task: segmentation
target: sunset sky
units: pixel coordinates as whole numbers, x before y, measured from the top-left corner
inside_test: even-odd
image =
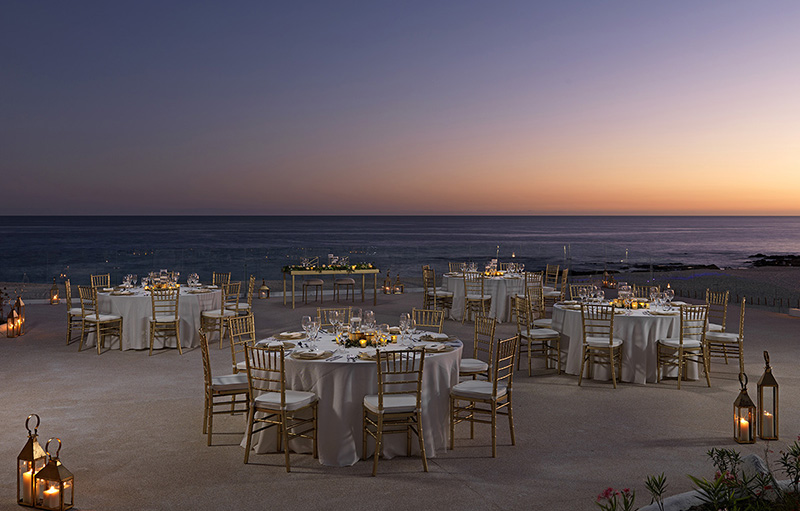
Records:
[[[0,112],[3,214],[800,214],[800,2],[706,1],[697,2],[603,1],[494,2],[488,1],[194,2],[59,2],[6,0],[0,21],[3,61]]]

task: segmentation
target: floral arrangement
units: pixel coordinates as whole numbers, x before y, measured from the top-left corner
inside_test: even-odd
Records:
[[[287,273],[293,271],[315,271],[319,272],[326,271],[346,271],[350,272],[358,270],[374,269],[375,267],[373,263],[357,263],[355,264],[350,264],[346,265],[340,264],[325,264],[312,266],[294,265],[287,265],[282,268],[282,273]]]
[[[345,333],[340,343],[346,348],[361,347],[381,347],[386,345],[388,341],[385,342],[382,338],[380,334],[373,335],[369,335],[362,333],[351,334]]]

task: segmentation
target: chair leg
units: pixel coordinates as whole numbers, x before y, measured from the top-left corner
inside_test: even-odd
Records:
[[[511,445],[515,445],[515,436],[514,431],[513,416],[511,403],[510,398],[506,398],[508,399],[508,404],[507,408],[508,412],[509,424],[511,441]]]
[[[496,432],[496,423],[497,413],[496,402],[492,402],[491,425],[492,449],[492,457],[496,458],[497,437]]]
[[[586,359],[588,354],[586,350],[586,347],[584,346],[582,354],[582,358],[581,367],[579,375],[579,380],[578,385],[581,386],[583,376],[585,367]]]
[[[149,356],[153,356],[152,355],[154,344],[154,330],[155,330],[153,322],[150,323],[149,334]]]
[[[317,427],[318,421],[318,410],[317,403],[315,403],[312,409],[313,417],[313,429],[314,427],[313,434],[313,456],[315,459],[318,458],[318,437],[317,433],[318,429]]]
[[[366,460],[368,430],[367,429],[367,413],[366,408],[362,408],[362,459]]]
[[[182,357],[182,348],[180,338],[180,332],[179,321],[176,321],[175,325],[175,329],[176,341],[179,352],[179,353]]]
[[[450,429],[450,450],[454,450],[454,444],[455,422],[455,399],[452,397],[450,397],[449,415]]]
[[[210,397],[210,401],[209,406],[207,410],[208,416],[207,444],[210,447],[212,442],[213,422],[213,395],[208,397]]]
[[[209,397],[207,393],[206,392],[204,406],[203,428],[202,432],[205,434],[207,433],[208,419],[209,401]]]
[[[290,458],[288,442],[288,437],[287,416],[285,411],[281,411],[282,432],[283,444],[285,458],[286,470],[288,474],[290,471]]]
[[[422,422],[422,416],[421,412],[417,412],[417,433],[423,464],[424,471],[428,473],[428,466],[425,448],[424,440],[424,436]]]
[[[254,422],[255,408],[251,402],[249,406],[248,420],[247,437],[246,446],[245,450],[244,463],[247,464],[249,459],[249,455],[251,448],[253,424]]]
[[[615,362],[616,362],[614,354],[614,348],[609,348],[609,363],[611,371],[613,387],[615,389],[617,388],[616,379],[616,370],[615,366],[616,366]]]
[[[373,470],[372,475],[373,477],[377,475],[377,470],[378,460],[382,447],[383,421],[383,415],[379,413],[378,417],[376,434],[375,449],[373,465]]]
[[[683,377],[683,352],[680,348],[678,351],[678,380],[677,387],[679,391],[681,387],[681,381]]]

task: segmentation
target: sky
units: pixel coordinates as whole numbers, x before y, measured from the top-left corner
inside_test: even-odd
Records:
[[[73,214],[266,214],[624,214],[799,215],[800,207],[800,2],[792,1],[481,1],[140,1],[134,2],[5,0],[0,10],[0,169],[2,173],[0,215]]]

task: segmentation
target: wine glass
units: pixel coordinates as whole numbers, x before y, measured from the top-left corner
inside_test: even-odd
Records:
[[[366,310],[363,314],[363,321],[365,329],[366,330],[370,331],[374,330],[376,324],[375,315],[374,311],[370,310]]]
[[[602,303],[604,301],[605,295],[604,290],[602,289],[598,289],[598,290],[596,293],[596,298],[598,302],[598,303]]]
[[[331,324],[333,328],[335,334],[338,334],[338,327],[340,324],[340,315],[338,310],[332,310],[328,312],[328,320]]]
[[[578,295],[579,299],[582,303],[586,302],[587,296],[587,288],[581,286],[578,291]]]
[[[390,339],[390,326],[384,323],[379,325],[379,332],[382,345],[383,344],[387,344]]]
[[[668,306],[671,306],[671,302],[674,298],[675,294],[674,290],[670,288],[667,288],[664,292],[664,296],[667,302]]]
[[[132,276],[132,283],[134,287],[137,285],[138,277],[137,273]]]
[[[318,317],[314,317],[311,321],[310,332],[313,339],[312,339],[314,343],[314,347],[316,347],[316,343],[318,338],[318,335],[321,325],[320,321]]]
[[[306,335],[306,336],[310,341],[310,332],[312,323],[312,319],[311,316],[303,316],[301,322],[302,328]]]
[[[402,339],[405,340],[406,335],[408,331],[410,324],[410,315],[407,313],[401,313],[399,319],[399,325],[401,332]]]

